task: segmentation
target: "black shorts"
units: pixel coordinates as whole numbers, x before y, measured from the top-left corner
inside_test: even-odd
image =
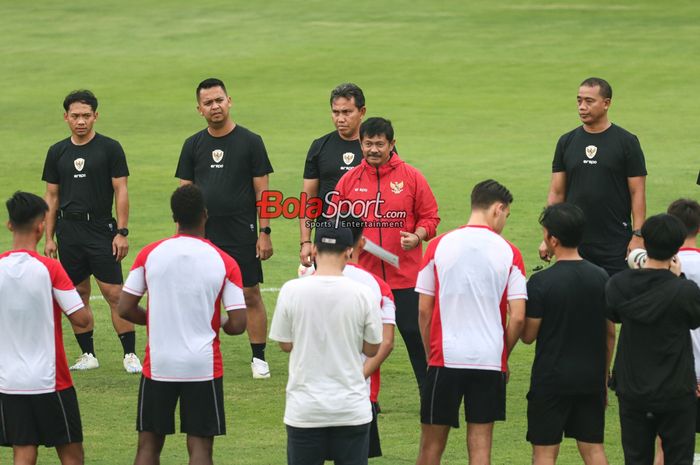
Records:
[[[27,395],[0,394],[0,445],[43,445],[47,447],[53,447],[73,443],[81,443],[83,439],[82,428],[79,408],[75,389],[71,387],[64,390],[51,393]]]
[[[174,414],[177,403],[180,399],[180,413],[181,433],[202,437],[209,437],[226,434],[222,377],[207,381],[185,382],[171,382],[155,381],[142,376],[139,389],[137,419],[137,432],[151,432],[163,435],[173,434],[175,430]]]
[[[57,219],[56,231],[59,259],[71,280],[76,285],[82,282],[92,274],[100,281],[110,284],[123,284],[123,278],[121,264],[113,257],[112,244],[116,231],[116,221],[112,218],[89,221],[77,221],[62,219]]]
[[[378,403],[372,402],[372,413],[373,415],[371,424],[370,422],[369,441],[369,451],[368,458],[378,457],[382,456],[382,453],[378,428],[378,418],[379,408]]]
[[[241,272],[243,287],[252,287],[263,282],[263,272],[260,259],[256,255],[256,244],[251,245],[231,246],[218,247],[236,260]]]
[[[369,424],[354,426],[325,427],[313,428],[298,428],[287,425],[287,465],[323,465],[328,459],[336,464],[351,465],[366,465],[368,461],[368,444]]]
[[[422,390],[421,401],[421,424],[449,425],[455,428],[459,428],[459,410],[463,397],[465,406],[465,419],[467,423],[491,423],[495,421],[504,421],[506,417],[505,411],[506,401],[506,380],[505,373],[498,371],[470,369],[461,369],[430,366],[428,370],[426,380]]]
[[[587,443],[602,444],[604,439],[605,417],[605,393],[582,395],[535,395],[527,393],[528,405],[527,410],[528,428],[526,439],[534,445],[546,446],[560,444],[563,436]]]
[[[206,225],[206,238],[235,259],[241,271],[243,287],[252,287],[263,282],[263,273],[260,259],[256,257],[256,237],[254,225],[245,225],[241,218],[230,216],[217,216],[208,218]]]

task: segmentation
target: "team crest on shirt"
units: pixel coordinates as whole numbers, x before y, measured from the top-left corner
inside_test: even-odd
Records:
[[[85,164],[85,160],[82,158],[78,158],[74,160],[74,165],[77,171],[79,171],[79,172],[83,170]]]
[[[212,151],[212,157],[215,163],[219,163],[223,159],[224,153],[222,150],[218,149]]]
[[[351,152],[345,152],[342,157],[343,157],[343,161],[346,165],[350,165],[354,160],[355,156],[355,154]]]
[[[597,151],[597,147],[593,145],[590,145],[585,148],[585,153],[588,158],[591,159],[596,156]]]
[[[400,194],[403,190],[404,186],[404,182],[403,181],[400,181],[396,182],[390,182],[390,187],[393,193],[396,194]]]

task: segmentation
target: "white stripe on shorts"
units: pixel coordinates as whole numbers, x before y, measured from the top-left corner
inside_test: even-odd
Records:
[[[216,392],[214,380],[212,378],[211,383],[213,392],[213,396],[215,412],[217,420],[218,430],[218,434],[221,434],[221,426],[219,412],[217,398],[217,394]]]
[[[67,417],[63,403],[60,394],[60,392],[56,391],[56,394],[60,404],[64,419],[67,435],[68,443],[72,443],[69,425],[68,422]]]
[[[431,396],[430,413],[430,423],[434,425],[434,418],[433,420],[434,412],[434,406],[435,394],[438,378],[439,372],[439,368],[441,367],[436,367],[436,374]]]

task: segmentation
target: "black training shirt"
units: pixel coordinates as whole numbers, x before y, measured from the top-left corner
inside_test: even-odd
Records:
[[[341,138],[336,130],[318,139],[314,140],[309,149],[305,163],[303,177],[307,179],[319,179],[319,196],[325,203],[325,197],[328,192],[334,190],[340,178],[348,171],[359,164],[363,157],[359,139],[350,141]]]
[[[69,137],[51,146],[48,151],[43,171],[42,180],[48,183],[59,185],[59,208],[65,211],[72,212],[90,213],[102,217],[112,217],[112,206],[114,194],[112,179],[129,176],[125,154],[118,141],[97,133],[94,138],[85,145],[74,145]]]
[[[606,332],[605,286],[609,276],[603,269],[585,260],[574,261],[561,261],[530,277],[527,286],[528,296],[526,317],[541,319],[532,371],[530,392],[534,394],[551,395],[570,395],[599,393],[605,390]]]
[[[249,236],[251,227],[256,228],[257,218],[256,197],[253,182],[253,177],[261,177],[273,172],[268,155],[261,137],[242,126],[238,125],[229,133],[221,137],[212,137],[206,128],[187,139],[184,143],[179,160],[175,176],[181,179],[191,181],[202,189],[209,217],[231,217]]]
[[[604,132],[595,134],[587,133],[582,126],[562,136],[557,144],[552,167],[552,172],[566,172],[566,201],[579,206],[584,212],[586,219],[586,225],[582,247],[588,251],[587,257],[598,265],[608,268],[610,262],[614,260],[617,266],[623,266],[616,261],[623,260],[631,235],[631,200],[627,178],[647,175],[644,156],[637,137],[620,127],[613,124]]]

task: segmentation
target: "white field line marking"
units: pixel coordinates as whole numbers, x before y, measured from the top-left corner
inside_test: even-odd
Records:
[[[261,288],[261,292],[268,292],[272,293],[279,292],[281,288],[273,287],[271,288]],[[104,297],[101,295],[92,295],[91,297],[90,295],[90,300],[104,300]]]

